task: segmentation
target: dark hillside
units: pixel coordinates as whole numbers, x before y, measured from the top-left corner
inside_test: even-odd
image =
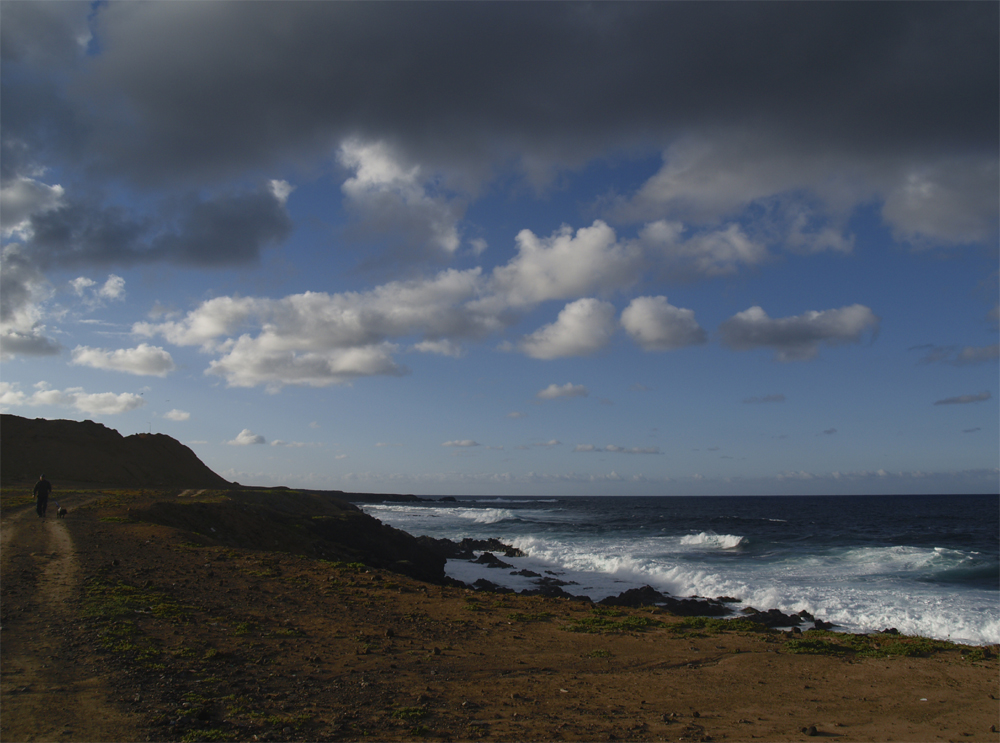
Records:
[[[165,434],[136,434],[126,437],[101,424],[89,421],[30,419],[4,413],[0,418],[0,480],[6,486],[34,482],[43,472],[58,488],[70,483],[128,487],[224,488],[231,485],[200,461],[191,449]]]
[[[125,489],[108,499],[129,506],[113,518],[157,524],[184,532],[187,540],[212,545],[291,553],[331,560],[364,563],[432,581],[444,581],[444,558],[405,532],[386,526],[347,500],[419,500],[412,496],[402,496],[295,490],[287,488],[243,488],[216,475],[188,448],[164,434],[137,434],[126,437],[94,421],[30,419],[4,414],[0,420],[0,480],[6,489],[29,489],[43,472],[61,497],[76,488]]]
[[[280,489],[272,491],[254,490],[205,491],[199,494],[159,500],[148,505],[128,508],[128,519],[167,526],[186,532],[188,540],[209,546],[221,546],[290,553],[330,560],[357,562],[406,574],[419,579],[436,582],[444,581],[445,558],[409,534],[386,525],[366,514],[357,507],[333,495]]]

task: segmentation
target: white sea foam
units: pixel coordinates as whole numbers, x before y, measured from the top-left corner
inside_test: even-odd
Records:
[[[471,502],[482,503],[509,503],[513,504],[530,503],[559,503],[559,499],[524,498],[517,499],[499,498],[482,498],[470,499]],[[458,499],[462,502],[470,502],[463,499]]]
[[[465,519],[477,524],[494,524],[509,519],[515,518],[514,512],[508,509],[453,509],[447,514],[458,518]]]
[[[928,575],[965,566],[974,561],[974,553],[942,548],[929,548],[905,546],[869,547],[844,550],[829,550],[825,552],[804,556],[797,555],[791,558],[788,567],[807,573],[836,573],[845,579],[854,577],[878,575],[913,574]]]
[[[840,572],[829,573],[795,564],[744,567],[740,562],[719,570],[617,549],[601,549],[528,537],[514,540],[515,545],[530,555],[526,560],[537,573],[547,569],[559,572],[561,580],[571,579],[588,589],[568,585],[565,591],[586,595],[596,601],[645,584],[675,596],[740,597],[743,605],[792,613],[805,610],[850,632],[874,632],[893,627],[904,633],[975,644],[1000,643],[1000,611],[989,603],[996,600],[987,591],[944,596],[935,591],[921,591],[900,583],[892,573],[859,585]],[[886,566],[923,565],[941,550],[880,548],[865,555],[856,550],[849,551],[846,562],[865,568],[866,574],[885,572]],[[506,576],[484,576],[502,585],[521,590],[523,580],[506,582]],[[872,561],[879,569],[867,569]],[[967,619],[978,615],[986,620]]]
[[[495,524],[505,520],[516,518],[515,512],[511,509],[495,508],[472,508],[400,505],[390,504],[367,504],[362,507],[366,513],[406,531],[428,525],[436,519],[445,523],[433,524],[436,529],[448,528],[448,522],[454,522],[451,528],[458,528],[465,524]]]
[[[1000,643],[1000,610],[995,589],[990,590],[989,573],[996,566],[992,555],[945,547],[841,545],[831,540],[819,544],[805,532],[774,547],[761,547],[762,538],[697,530],[682,535],[661,529],[642,531],[634,524],[626,531],[605,524],[569,504],[542,508],[522,500],[515,503],[440,504],[387,504],[364,507],[367,512],[410,533],[454,538],[495,536],[525,551],[527,558],[503,558],[513,569],[491,569],[465,561],[448,561],[448,575],[469,584],[481,577],[519,591],[534,586],[534,578],[509,574],[523,568],[576,583],[564,589],[597,601],[646,584],[673,596],[738,597],[744,605],[763,610],[775,608],[787,613],[805,610],[850,632],[873,632],[892,627],[904,633],[973,644]],[[956,585],[968,573],[978,582]]]
[[[734,549],[743,546],[746,542],[745,537],[735,535],[723,534],[716,534],[712,532],[702,532],[698,534],[688,535],[681,538],[680,544],[687,546],[694,546],[718,549]]]

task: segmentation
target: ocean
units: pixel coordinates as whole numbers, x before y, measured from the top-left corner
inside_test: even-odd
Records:
[[[645,584],[679,598],[693,596],[739,598],[735,606],[795,613],[803,609],[847,632],[875,632],[893,627],[906,634],[978,645],[1000,643],[1000,497],[951,496],[541,497],[458,497],[453,501],[428,498],[420,502],[359,504],[369,515],[411,534],[453,539],[493,537],[521,549],[526,557],[502,558],[512,568],[490,568],[464,560],[448,560],[447,575],[469,584],[480,578],[517,590],[534,587],[533,578],[510,574],[525,569],[567,582],[564,591],[597,601]]]

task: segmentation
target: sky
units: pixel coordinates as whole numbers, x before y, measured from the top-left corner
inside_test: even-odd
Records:
[[[429,495],[638,495],[998,492],[998,269],[1000,4],[988,2],[631,3],[37,2],[2,0],[0,4],[0,409],[24,417],[97,421],[122,433],[157,432],[176,437],[223,477],[244,484]]]

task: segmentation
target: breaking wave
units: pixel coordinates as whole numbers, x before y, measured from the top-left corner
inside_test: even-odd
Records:
[[[748,541],[746,537],[736,535],[722,534],[716,534],[712,532],[700,532],[702,533],[682,537],[680,541],[681,545],[688,546],[703,547],[713,549],[733,550],[747,545]]]

